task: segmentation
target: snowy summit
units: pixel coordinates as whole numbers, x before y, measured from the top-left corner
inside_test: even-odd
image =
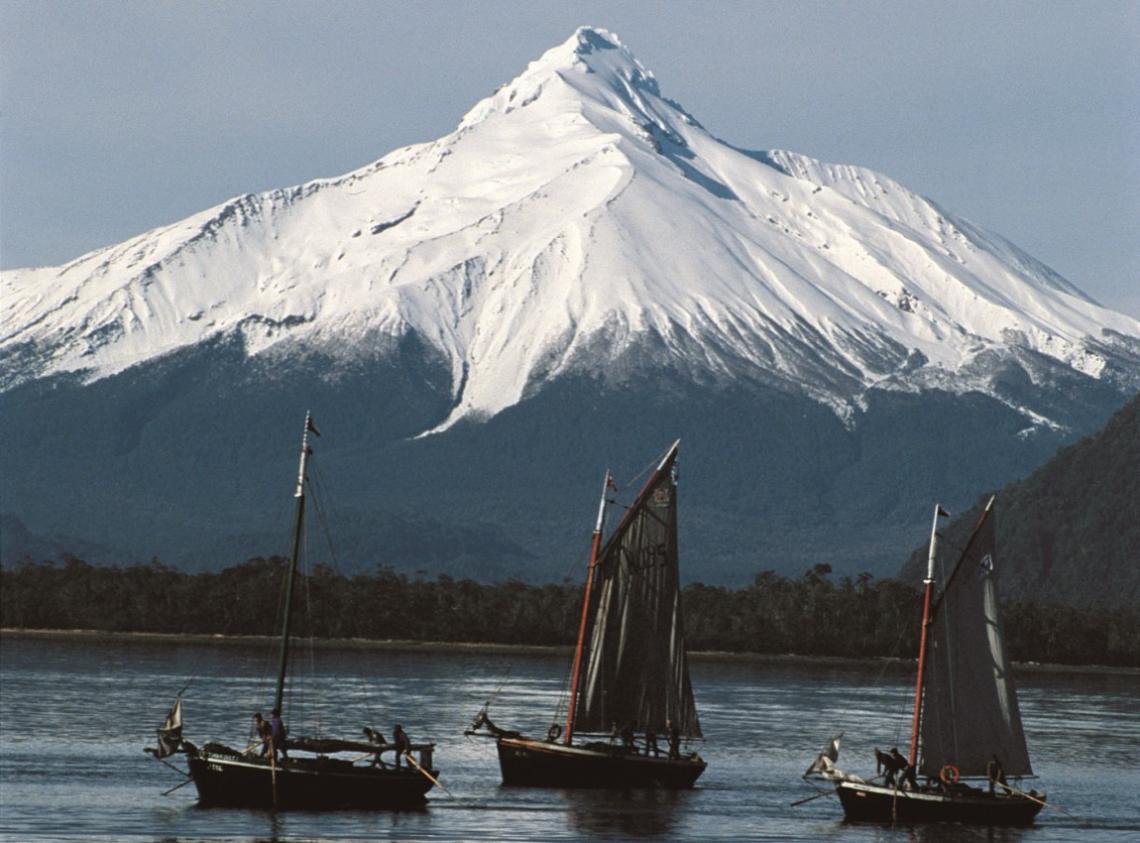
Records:
[[[470,110],[454,132],[434,142],[407,147],[342,177],[240,198],[57,267],[3,272],[0,356],[5,362],[4,388],[63,372],[95,380],[219,336],[239,336],[248,355],[326,354],[347,364],[362,356],[381,356],[399,339],[415,334],[439,356],[452,371],[453,411],[440,430],[462,418],[494,415],[564,373],[585,370],[614,378],[639,366],[667,367],[704,380],[750,379],[806,392],[846,414],[869,388],[990,390],[995,361],[1015,359],[1028,368],[1059,365],[1096,378],[1139,384],[1140,321],[1099,306],[1061,277],[995,234],[984,231],[878,173],[782,151],[750,152],[723,143],[662,92],[652,75],[611,32],[584,27]]]

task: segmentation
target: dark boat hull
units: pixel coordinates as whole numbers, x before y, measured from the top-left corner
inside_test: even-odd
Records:
[[[954,822],[983,825],[1023,826],[1032,824],[1043,805],[1023,797],[1014,795],[991,795],[986,792],[969,789],[959,789],[949,793],[900,790],[869,784],[844,781],[837,783],[836,789],[847,820],[867,822],[888,823]]]
[[[277,762],[275,771],[267,759],[200,751],[188,756],[189,768],[203,806],[221,806],[290,809],[294,808],[313,809],[355,808],[376,809],[411,808],[423,805],[432,783],[420,772],[406,768],[357,766],[347,761],[325,757],[291,759]]]
[[[612,789],[645,788],[682,789],[691,788],[708,765],[696,755],[678,759],[637,754],[604,744],[571,745],[525,738],[498,738],[497,746],[504,785],[542,787]]]

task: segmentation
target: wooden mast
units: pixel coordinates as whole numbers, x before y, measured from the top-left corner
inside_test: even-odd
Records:
[[[603,534],[608,490],[612,484],[612,478],[608,468],[605,477],[592,542],[579,629],[572,671],[571,684],[564,739],[564,745],[570,745],[572,740],[574,715],[582,665],[582,660],[592,586]]]
[[[927,575],[924,581],[924,602],[920,636],[915,697],[912,725],[912,733],[908,758],[908,762],[912,767],[916,764],[920,723],[927,637],[934,580],[934,569],[938,535],[937,530],[939,517],[949,515],[936,503],[929,546]]]
[[[292,608],[292,597],[295,574],[299,558],[304,514],[304,487],[306,475],[307,460],[311,451],[308,445],[308,435],[310,431],[316,432],[311,416],[311,412],[307,412],[302,439],[300,461],[297,484],[295,493],[296,503],[296,513],[291,555],[286,577],[284,600],[284,615],[281,636],[280,653],[274,705],[275,711],[282,712],[285,677],[287,669]]]

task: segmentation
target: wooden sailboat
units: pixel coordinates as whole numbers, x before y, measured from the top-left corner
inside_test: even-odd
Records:
[[[390,752],[398,762],[397,744],[385,742],[379,733],[365,727],[363,740],[288,736],[283,742],[287,757],[277,758],[273,749],[263,753],[261,740],[242,751],[211,741],[200,748],[182,737],[182,693],[158,734],[158,749],[147,750],[160,760],[176,752],[184,753],[202,805],[221,805],[247,807],[323,809],[338,808],[396,808],[422,805],[429,789],[437,782],[438,771],[432,767],[432,743],[410,744],[399,747],[407,764],[391,763],[383,757]],[[312,454],[308,434],[320,435],[307,413],[301,445],[300,465],[295,495],[296,503],[292,550],[284,585],[284,605],[273,711],[284,712],[284,692],[289,663],[293,594],[304,523],[308,460]]]
[[[832,780],[848,820],[883,822],[945,821],[994,825],[1030,825],[1045,803],[1045,794],[1027,793],[1005,782],[1006,775],[1015,780],[1033,775],[1020,717],[1017,697],[1005,652],[998,604],[994,516],[991,496],[957,563],[934,598],[938,518],[946,514],[936,506],[929,549],[910,746],[905,768],[889,786],[877,784],[831,769],[824,777]],[[910,770],[913,782],[909,787],[903,777]],[[924,777],[926,783],[918,786],[918,776]]]
[[[679,441],[668,450],[604,546],[602,542],[609,491],[614,483],[606,472],[592,543],[576,649],[571,672],[565,726],[555,722],[543,740],[495,727],[484,706],[467,733],[494,737],[504,784],[572,788],[624,788],[657,787],[675,789],[691,787],[707,766],[697,753],[681,752],[681,740],[702,737],[689,677],[682,624],[678,568],[676,479],[674,473]],[[646,734],[645,746],[639,748],[633,738],[635,730]],[[660,736],[663,745],[655,752],[650,735]],[[626,739],[619,743],[615,737],[624,730]]]

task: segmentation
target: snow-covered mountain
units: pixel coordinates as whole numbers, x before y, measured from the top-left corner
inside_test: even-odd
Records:
[[[693,579],[741,581],[763,566],[794,573],[823,560],[845,571],[893,572],[923,535],[932,498],[954,509],[1040,465],[1058,446],[1095,430],[1140,387],[1140,321],[1101,307],[1032,257],[877,173],[782,151],[750,152],[724,144],[672,100],[613,34],[584,27],[470,111],[451,135],[401,150],[346,176],[237,199],[60,266],[0,273],[0,411],[6,443],[0,451],[0,561],[66,546],[110,562],[152,558],[209,567],[285,550],[276,488],[292,495],[295,439],[304,410],[313,409],[324,431],[318,459],[336,488],[343,563],[487,577],[559,578],[584,545],[603,468],[627,478],[680,435],[684,468],[682,539]]]
[[[439,355],[451,372],[452,408],[439,431],[461,418],[493,416],[562,374],[585,369],[615,377],[613,363],[635,357],[651,367],[666,361],[700,379],[780,381],[849,415],[868,388],[987,390],[995,358],[1032,351],[1093,377],[1140,385],[1133,362],[1140,343],[1140,321],[1100,307],[1067,281],[998,236],[983,231],[883,176],[859,167],[826,164],[791,152],[744,152],[720,141],[660,91],[656,80],[612,33],[584,27],[466,114],[456,131],[432,143],[401,149],[354,173],[289,189],[245,196],[58,267],[5,272],[0,352],[6,359],[4,386],[67,371],[94,380],[220,336],[238,335],[250,356],[318,350],[347,364],[382,353],[403,336],[414,333]]]

